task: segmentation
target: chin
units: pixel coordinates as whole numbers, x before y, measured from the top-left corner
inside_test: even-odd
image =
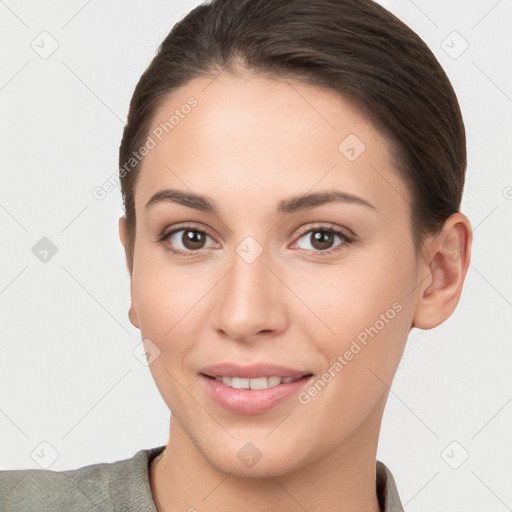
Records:
[[[257,479],[265,479],[271,477],[276,477],[294,472],[307,462],[313,456],[299,450],[296,446],[305,446],[291,435],[289,443],[275,442],[264,438],[255,438],[254,442],[236,439],[232,439],[226,443],[218,443],[215,450],[211,450],[211,446],[203,447],[202,454],[211,465],[221,472],[242,478]]]
[[[209,459],[209,461],[215,468],[224,473],[232,475],[236,477],[247,479],[267,479],[271,477],[278,477],[293,472],[296,468],[298,464],[290,461],[289,454],[284,454],[280,457],[263,457],[252,466],[246,465],[239,460],[237,456],[228,458],[224,455],[221,460]]]

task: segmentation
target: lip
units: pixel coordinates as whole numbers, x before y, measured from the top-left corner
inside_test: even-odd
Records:
[[[203,368],[199,375],[200,381],[211,398],[220,406],[233,413],[247,415],[255,415],[264,413],[272,409],[298,393],[312,377],[312,372],[305,370],[295,369],[269,364],[258,364],[246,366],[242,366],[231,363],[223,363]],[[282,383],[276,386],[260,390],[242,389],[236,389],[215,380],[216,376],[251,378],[276,376],[283,377],[290,377],[298,379],[288,383]]]
[[[245,366],[227,362],[209,366],[202,369],[199,373],[212,377],[220,376],[250,378],[279,376],[277,377],[287,377],[298,378],[312,373],[311,371],[303,369],[297,369],[266,363],[259,363]]]

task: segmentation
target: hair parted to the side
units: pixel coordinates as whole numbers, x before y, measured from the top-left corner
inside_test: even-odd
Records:
[[[293,79],[331,89],[350,101],[369,118],[390,142],[398,171],[410,190],[412,199],[411,210],[412,230],[417,248],[421,246],[425,235],[435,233],[449,216],[459,210],[463,191],[466,163],[466,143],[464,126],[458,101],[448,78],[432,52],[417,34],[384,8],[371,0],[213,0],[195,8],[173,27],[137,84],[132,98],[119,152],[119,169],[146,140],[157,110],[170,94],[195,78],[213,76],[225,70],[235,73],[252,72],[268,78]],[[142,161],[129,172],[119,174],[128,229],[127,259],[132,270],[136,224],[135,220],[134,189]]]

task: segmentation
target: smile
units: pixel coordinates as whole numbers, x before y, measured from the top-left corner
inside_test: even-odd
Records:
[[[277,376],[249,378],[239,377],[231,377],[223,376],[225,377],[216,376],[215,380],[222,383],[227,386],[236,389],[242,389],[261,390],[280,385],[282,383],[286,384],[299,379],[303,377],[281,377]]]

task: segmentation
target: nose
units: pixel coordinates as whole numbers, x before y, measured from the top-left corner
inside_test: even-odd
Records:
[[[286,288],[280,280],[275,276],[275,270],[269,268],[269,259],[264,251],[255,261],[248,262],[236,252],[233,257],[233,263],[231,269],[217,287],[215,316],[214,317],[214,328],[223,335],[240,342],[248,343],[273,337],[286,330],[289,322],[286,305]]]

